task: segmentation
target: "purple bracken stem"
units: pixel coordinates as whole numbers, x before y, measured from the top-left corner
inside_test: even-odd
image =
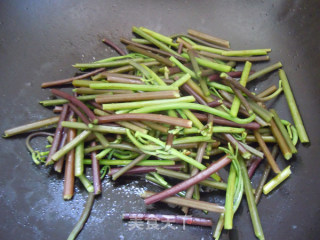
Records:
[[[124,51],[114,43],[112,41],[108,39],[104,38],[103,40],[102,38],[102,42],[106,44],[115,50],[121,55],[123,56],[128,54]]]
[[[259,123],[253,122],[246,124],[239,124],[222,118],[215,116],[214,117],[214,121],[215,125],[219,125],[235,127],[240,127],[248,129],[259,129],[260,127]],[[208,115],[206,114],[197,113],[193,112],[194,115],[202,122],[206,122],[208,119]]]
[[[58,147],[57,151],[61,149],[66,143],[68,134],[68,130],[67,128],[63,128],[60,143]],[[58,160],[58,161],[54,163],[54,170],[57,172],[61,173],[62,171],[64,160],[64,155],[63,157]],[[65,119],[66,120],[70,120],[74,117],[74,113],[73,111],[69,109],[68,114]]]
[[[103,110],[103,109],[102,105],[94,101],[89,101],[90,104],[94,107],[100,110],[110,114],[114,114],[114,112],[109,110]]]
[[[68,105],[74,112],[85,124],[89,124],[90,122],[86,116],[73,104],[72,103],[68,103]]]
[[[63,127],[61,125],[62,121],[63,121],[66,119],[68,110],[68,106],[65,104],[63,107],[62,111],[60,115],[59,121],[57,125],[53,140],[49,153],[46,160],[46,165],[52,164],[50,163],[52,162],[51,158],[53,155],[58,149],[59,144],[60,144]]]
[[[101,194],[102,189],[100,175],[100,169],[99,162],[96,157],[96,153],[94,150],[91,154],[92,167],[93,183],[94,187],[94,191],[95,195]],[[91,144],[91,148],[92,147],[96,146],[96,142],[92,142]]]
[[[69,200],[73,197],[74,193],[74,185],[75,177],[74,173],[75,155],[75,149],[72,149],[66,156],[65,166],[64,177],[64,187],[63,196],[65,200]],[[68,134],[68,138],[67,136],[68,142],[70,142],[76,137],[77,133],[76,129],[69,129]],[[76,122],[76,119],[74,118],[73,117],[72,122]]]
[[[188,61],[186,59],[177,55],[161,50],[157,48],[152,47],[142,44],[136,43],[124,38],[120,38],[120,41],[125,44],[128,45],[128,44],[142,48],[150,51],[158,53],[162,55],[169,56],[173,56],[179,60],[184,62]]]
[[[203,157],[204,156],[207,145],[207,143],[205,142],[201,142],[199,145],[197,152],[196,158],[195,160],[201,163],[202,163]],[[187,189],[186,193],[185,198],[187,198],[191,199],[195,190],[195,185],[194,185]],[[191,171],[191,177],[192,177],[199,173],[199,169],[193,167]],[[187,216],[188,213],[189,207],[183,207],[182,210]]]
[[[255,158],[251,164],[248,169],[248,175],[250,179],[251,179],[257,168],[261,162],[262,160],[262,158],[254,156],[254,158]]]
[[[97,74],[105,70],[105,68],[100,68],[95,70],[78,76],[70,78],[59,80],[48,82],[42,83],[41,87],[43,88],[54,87],[67,84],[72,83],[73,80],[83,79]]]
[[[207,105],[206,101],[192,89],[189,85],[185,84],[184,83],[181,87],[182,89],[191,95],[195,98],[197,102],[203,105]]]
[[[55,171],[60,173],[61,172],[62,172],[63,165],[64,161],[64,157],[63,157],[58,160],[58,161],[54,163],[54,169]],[[57,150],[61,149],[66,143],[67,137],[67,129],[65,128],[63,128],[61,140],[59,146]]]
[[[178,54],[181,54],[182,53],[183,45],[181,42],[178,47],[178,52],[177,50]]]
[[[91,110],[82,102],[76,98],[66,93],[56,89],[51,89],[51,92],[55,95],[63,98],[68,100],[68,101],[72,103],[81,109],[89,118],[93,123],[97,123],[97,118]]]
[[[240,144],[238,142],[232,135],[228,133],[224,133],[223,135],[227,141],[231,143],[231,144],[234,148],[238,148],[238,150],[242,156],[242,157],[246,159],[250,158],[251,154]]]
[[[149,197],[144,200],[147,205],[160,201],[166,198],[176,194],[179,192],[184,190],[206,179],[212,174],[216,172],[227,165],[231,162],[227,155],[225,155],[215,162],[211,164],[208,168],[200,172],[196,175],[170,188]]]
[[[220,100],[217,100],[213,101],[206,104],[210,107],[216,107],[221,105],[222,103]]]

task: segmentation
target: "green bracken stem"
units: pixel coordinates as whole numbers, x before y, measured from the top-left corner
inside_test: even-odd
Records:
[[[232,67],[227,65],[217,63],[210,61],[209,60],[196,57],[196,61],[197,61],[199,65],[221,72],[230,72],[232,69]],[[188,59],[189,59],[189,56],[186,54],[182,54],[182,56]]]
[[[163,169],[165,168],[158,167],[157,170],[157,174],[158,172],[161,176],[162,175],[178,179],[182,180],[186,180],[190,178],[190,175],[185,173],[173,171],[174,170]],[[200,181],[199,184],[205,186],[210,187],[215,189],[224,190],[224,192],[227,188],[227,184],[222,182],[217,182],[209,180],[202,180],[204,181]]]
[[[170,148],[167,152],[170,154],[175,156],[188,163],[201,170],[207,169],[206,168],[206,166],[205,166],[194,159],[184,154],[173,148]],[[143,133],[137,132],[136,135],[137,137],[140,136],[146,139],[155,143],[165,149],[166,143],[158,139]],[[210,175],[219,182],[221,180],[219,176],[215,174]],[[146,147],[145,145],[142,147]],[[127,135],[130,136],[130,135],[131,134]],[[130,139],[133,140],[133,138]]]
[[[192,46],[197,45],[196,43],[189,38],[191,36],[186,37],[184,36],[180,36],[180,38]]]
[[[208,82],[204,79],[206,78],[200,77],[199,76],[199,80],[200,86],[205,96],[210,96],[211,93],[210,93],[207,83]]]
[[[277,69],[282,67],[282,63],[281,62],[277,62],[277,63],[267,67],[261,70],[256,72],[249,76],[247,82],[249,82],[268,73],[273,71]]]
[[[248,61],[252,62],[263,61],[267,61],[270,59],[269,56],[257,56],[249,57],[251,56],[245,57],[237,57],[223,56],[218,54],[212,53],[205,51],[200,51],[199,54],[205,56],[213,58],[216,60],[230,61],[243,62]]]
[[[268,194],[270,192],[286,179],[291,175],[290,165],[289,165],[281,172],[267,183],[265,184],[263,188],[263,192],[264,194]]]
[[[203,99],[207,102],[211,102],[215,100],[209,96],[210,97],[206,97],[203,93],[200,87],[191,79],[185,83]]]
[[[271,120],[273,116],[272,113],[271,113],[267,110],[259,105],[255,102],[249,99],[248,100],[249,104],[253,111],[264,120],[269,123]]]
[[[271,170],[271,166],[268,164],[266,164],[265,168],[258,186],[256,189],[255,194],[255,202],[257,205],[259,201],[263,190],[263,186],[264,186],[266,182],[268,177]],[[272,157],[276,159],[278,153],[278,149],[277,145],[274,145],[272,149]]]
[[[171,185],[166,182],[165,183],[162,181],[160,181],[154,177],[150,174],[148,174],[144,177],[148,180],[154,183],[160,185],[158,186],[162,186],[162,187],[167,189],[172,187]],[[178,195],[182,197],[185,197],[185,192],[179,192]]]
[[[123,134],[127,133],[125,131],[125,128],[112,126],[98,125],[93,125],[89,124],[89,126],[83,123],[78,122],[74,122],[64,121],[60,124],[64,127],[91,131],[95,132],[106,133]]]
[[[197,200],[200,200],[199,185],[197,184],[188,188],[186,192],[186,198],[190,198],[192,197]],[[201,163],[206,150],[207,144],[206,142],[203,142],[199,144],[199,149],[198,147],[197,152],[196,159],[195,160]],[[189,175],[193,176],[195,175],[200,171],[196,168],[193,168],[191,170],[191,174]],[[189,208],[185,207],[183,207],[182,210],[187,216],[188,212]]]
[[[287,160],[291,159],[292,155],[292,153],[283,136],[277,126],[274,120],[272,119],[270,122],[271,126],[270,126],[272,133],[272,134],[275,138],[284,157]]]
[[[264,142],[269,143],[276,143],[276,140],[274,136],[265,136],[263,135],[261,136]],[[246,141],[249,142],[257,142],[257,138],[256,140],[255,136],[251,135],[249,135],[246,137]]]
[[[63,156],[65,155],[75,147],[81,142],[83,141],[90,135],[91,131],[85,130],[80,134],[76,136],[71,142],[67,143],[64,147],[59,150],[51,157],[51,161],[46,163],[46,165],[52,164],[53,162],[58,160]]]
[[[233,207],[235,188],[236,176],[236,172],[234,167],[233,164],[231,164],[229,173],[228,180],[226,195],[225,206],[225,215],[224,228],[227,229],[232,229],[233,227]]]
[[[88,180],[84,174],[82,174],[78,176],[79,179],[88,192],[92,193],[94,190],[94,188],[90,181]]]
[[[106,67],[104,68],[114,67],[118,67],[128,65],[130,61],[138,62],[142,62],[145,60],[142,58],[138,58],[134,59],[127,59],[115,61],[109,62],[91,63],[78,63],[73,65],[73,67],[78,68],[99,68]]]
[[[152,45],[153,43],[145,39],[139,38],[131,38],[131,40],[132,42],[146,45]]]
[[[187,52],[192,65],[194,71],[197,79],[199,79],[201,76],[201,71],[199,66],[195,58],[195,54],[197,54],[191,49],[189,49],[188,52]]]
[[[171,38],[161,34],[157,32],[155,32],[151,30],[144,27],[139,27],[139,29],[148,34],[154,38],[169,45],[173,46],[177,46],[177,44],[173,42],[173,40]]]
[[[103,109],[106,110],[113,110],[132,109],[141,108],[143,107],[159,105],[164,105],[172,103],[189,102],[194,102],[195,100],[196,99],[192,96],[184,96],[186,97],[182,97],[174,99],[165,99],[155,100],[141,101],[137,101],[122,103],[117,103],[103,104]]]
[[[241,77],[239,83],[245,87],[247,82],[247,80],[249,76],[252,64],[251,63],[247,61],[245,64]],[[230,112],[230,115],[237,117],[239,109],[241,103],[239,98],[236,95],[235,98],[234,98]]]
[[[265,239],[264,236],[259,216],[255,202],[249,177],[247,172],[247,168],[245,163],[243,159],[239,157],[240,168],[242,176],[243,176],[244,184],[244,188],[246,195],[247,202],[250,213],[251,219],[255,234],[258,239],[263,240]]]
[[[74,240],[81,231],[85,224],[89,216],[94,202],[95,196],[93,193],[89,192],[89,193],[85,207],[83,211],[79,220],[70,234],[67,240]]]
[[[109,70],[108,69],[108,73],[122,73],[130,71],[135,69],[134,66],[128,65],[126,66],[124,66],[116,68]],[[153,66],[158,65],[161,63],[157,61],[153,61],[147,62],[145,60],[144,65],[149,66]],[[96,78],[92,80],[97,80]]]
[[[59,119],[59,116],[55,117],[45,119],[31,123],[23,125],[6,130],[5,131],[3,137],[9,137],[27,132],[33,130],[39,129],[45,127],[58,123]]]
[[[103,147],[107,148],[109,146],[109,142],[108,141],[102,133],[97,132],[93,132],[96,137]]]
[[[143,64],[140,65],[144,68],[142,69],[145,69],[147,71],[150,76],[157,84],[162,86],[166,86],[166,83],[152,70],[147,66],[146,66]]]
[[[252,114],[253,112],[247,100],[243,95],[241,91],[234,86],[231,82],[224,80],[221,81],[231,88],[235,95],[234,100],[233,98],[233,103],[232,103],[230,111],[230,115],[232,115],[231,112],[233,104],[235,101],[236,99],[236,102],[239,101],[239,108],[237,109],[239,112],[240,106],[240,102],[242,105],[246,110],[249,114]]]
[[[178,67],[185,73],[190,75],[193,78],[197,78],[196,73],[184,65],[178,60],[174,57],[172,56],[168,59],[172,62]]]
[[[210,142],[211,138],[211,136],[192,136],[190,137],[186,137],[178,138],[173,140],[173,144],[180,144],[187,143],[204,142]]]
[[[292,138],[292,142],[295,146],[297,144],[298,140],[298,134],[296,128],[292,125],[291,124]]]
[[[224,223],[224,213],[221,213],[219,219],[217,223],[216,228],[213,235],[213,238],[215,238],[215,240],[218,240],[220,237],[221,233],[223,229]]]
[[[114,174],[113,173],[112,178],[114,181],[122,175],[127,171],[134,167],[137,164],[147,157],[147,155],[146,154],[142,154],[139,156],[131,162],[122,168]]]
[[[188,73],[184,75],[173,83],[172,82],[171,86],[179,87],[183,85],[185,83],[191,78],[190,73],[189,75]]]
[[[138,166],[158,166],[175,165],[175,161],[169,160],[143,160],[136,164]],[[135,160],[116,160],[118,159],[112,160],[100,159],[99,162],[100,165],[108,165],[112,166],[119,165],[126,165],[130,164],[130,163]],[[90,165],[91,163],[91,159],[84,159],[84,164],[86,165]]]
[[[286,75],[284,71],[283,70],[279,70],[279,76],[282,81],[283,88],[291,114],[293,120],[298,133],[299,138],[302,143],[308,143],[309,139],[304,126],[294,97],[289,83]]]
[[[273,118],[276,124],[284,139],[290,149],[291,153],[297,153],[297,150],[295,146],[290,138],[290,137],[287,131],[284,126],[281,122],[281,120],[278,115],[276,111],[274,109],[270,109],[270,111],[273,115]]]
[[[208,85],[217,89],[222,90],[223,90],[229,93],[233,93],[233,91],[230,87],[220,83],[216,82],[209,82]]]
[[[212,129],[212,133],[241,133],[245,132],[246,129],[244,128],[229,127],[221,126],[213,126]]]
[[[244,124],[252,122],[255,118],[254,114],[249,117],[245,119],[242,119],[233,117],[227,113],[221,111],[210,107],[198,104],[192,103],[175,103],[173,104],[168,104],[164,106],[159,106],[153,107],[155,106],[146,107],[131,111],[130,113],[148,113],[173,109],[190,109],[197,110],[209,113],[226,119],[240,124]]]
[[[69,102],[68,100],[64,99],[51,99],[53,100],[48,100],[40,101],[39,103],[46,107],[49,106],[62,105]],[[76,98],[81,101],[86,101],[95,100],[95,98],[99,95],[83,95],[85,96],[80,96]]]
[[[267,55],[267,51],[265,51],[270,49],[254,49],[252,50],[237,50],[227,51],[223,51],[222,54],[224,56],[238,56],[236,57],[243,56],[248,56],[263,55]]]
[[[73,80],[72,83],[73,86],[76,87],[89,87],[89,85],[93,82],[90,80]]]
[[[132,31],[145,39],[151,42],[162,50],[178,56],[180,55],[175,51],[173,50],[163,43],[159,41],[153,37],[148,34],[144,32],[140,29],[134,26],[132,27]]]
[[[103,158],[110,152],[114,149],[110,148],[107,148],[105,149],[101,149],[103,150],[99,152],[96,156],[97,160],[99,160]]]
[[[84,142],[82,141],[76,146],[75,151],[75,176],[79,177],[80,176],[83,174],[84,170],[83,164],[84,154]],[[78,130],[77,134],[80,134],[81,132],[82,131]]]
[[[174,90],[178,90],[178,87],[174,86],[167,86],[149,85],[133,84],[113,83],[102,83],[98,82],[100,83],[94,83],[90,84],[90,88],[95,89],[119,89],[124,90],[143,91],[163,91]]]
[[[194,49],[200,51],[204,51],[212,53],[219,54],[221,55],[223,51],[223,50],[216,48],[209,47],[207,46],[199,45],[195,45],[191,47]]]
[[[262,97],[267,97],[269,95],[274,93],[277,89],[278,88],[274,85],[273,85],[269,87],[258,94],[257,93],[257,97],[264,98]]]
[[[191,122],[192,120],[193,125],[197,128],[199,129],[203,129],[204,126],[198,118],[188,109],[182,109],[182,111],[187,117]]]

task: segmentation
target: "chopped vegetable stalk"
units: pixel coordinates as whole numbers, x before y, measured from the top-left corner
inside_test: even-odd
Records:
[[[246,86],[247,81],[251,68],[252,64],[251,63],[247,61],[245,64],[241,77],[241,78],[239,82],[241,85]],[[239,109],[240,106],[240,102],[239,98],[235,97],[233,101],[230,113],[232,116],[237,117],[237,116]]]
[[[263,192],[264,194],[268,194],[269,193],[279,185],[291,175],[290,165],[288,166],[276,176],[267,183],[265,184],[263,188]]]
[[[290,111],[298,133],[299,138],[302,143],[308,143],[309,139],[303,124],[295,99],[292,92],[291,88],[284,70],[280,69],[279,72],[279,76],[282,81],[283,86],[283,90],[285,94]]]
[[[246,165],[243,159],[240,157],[239,161],[240,165],[241,173],[243,177],[244,181],[244,187],[247,201],[252,223],[256,237],[261,240],[265,239],[264,236],[259,216],[252,191],[252,188],[249,177],[248,177]]]

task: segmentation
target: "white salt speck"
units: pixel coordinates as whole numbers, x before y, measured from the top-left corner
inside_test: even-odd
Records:
[[[124,240],[125,239],[123,235],[120,235],[119,238],[120,240]]]
[[[297,229],[297,225],[292,225],[292,229]]]

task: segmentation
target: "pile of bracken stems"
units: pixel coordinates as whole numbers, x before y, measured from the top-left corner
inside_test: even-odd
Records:
[[[64,182],[63,199],[68,200],[73,198],[75,185],[75,177],[79,179],[89,194],[85,208],[79,221],[68,238],[73,240],[82,229],[89,215],[95,196],[103,191],[101,183],[106,174],[114,181],[126,175],[140,174],[148,181],[160,186],[158,192],[145,191],[141,196],[147,205],[160,201],[181,206],[183,216],[141,213],[122,213],[123,220],[137,219],[146,221],[153,219],[180,224],[184,223],[205,226],[212,226],[211,219],[188,215],[190,208],[199,209],[205,212],[214,212],[220,215],[213,234],[214,239],[218,239],[223,229],[233,229],[233,218],[243,198],[246,198],[255,235],[260,239],[265,239],[256,206],[262,193],[268,194],[291,174],[290,165],[281,170],[276,161],[278,149],[283,159],[290,160],[297,152],[296,145],[299,139],[302,143],[309,143],[289,82],[280,61],[261,69],[257,63],[268,61],[270,49],[231,50],[229,42],[189,28],[188,34],[178,34],[169,37],[142,27],[132,27],[135,38],[130,39],[120,38],[126,50],[107,39],[103,39],[104,43],[115,49],[121,55],[90,63],[78,63],[72,66],[83,72],[72,78],[43,83],[41,88],[50,88],[50,93],[58,98],[39,102],[44,106],[52,108],[56,116],[7,130],[3,137],[9,137],[19,134],[32,131],[25,142],[35,164],[42,163],[60,173],[64,172]],[[246,86],[250,82],[269,75],[278,70],[280,80],[278,87],[273,85],[258,93],[251,92]],[[266,102],[280,97],[285,94],[294,124],[280,118],[276,110],[266,108]],[[201,200],[203,190],[212,192],[225,191],[225,206]],[[43,152],[35,151],[31,145],[31,139],[38,136],[46,136],[49,143],[48,150]],[[258,187],[253,190],[250,179],[262,161],[265,169]],[[224,182],[221,173],[222,169],[229,174]],[[54,127],[54,132],[43,132],[43,128]],[[170,185],[173,179],[177,182],[174,186]],[[70,86],[74,87],[70,93]]]

